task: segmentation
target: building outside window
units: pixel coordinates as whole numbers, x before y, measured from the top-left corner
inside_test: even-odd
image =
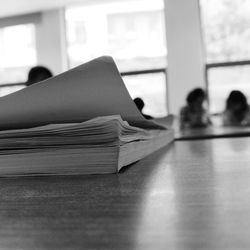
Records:
[[[235,1],[227,0],[200,0],[201,12],[206,53],[208,85],[208,90],[210,102],[210,112],[215,113],[223,111],[225,107],[225,101],[231,90],[239,90],[243,91],[250,101],[250,17],[250,0],[239,0]]]
[[[128,1],[119,1],[119,2],[91,4],[66,8],[66,26],[67,30],[68,58],[70,67],[76,66],[99,56],[105,55],[109,55],[113,57],[121,73],[133,73],[123,77],[132,98],[139,97],[143,98],[145,104],[145,112],[155,117],[162,116],[167,114],[166,99],[166,77],[164,72],[158,72],[143,74],[137,71],[160,69],[165,69],[167,65],[166,57],[167,55],[164,19],[164,5],[162,0]]]

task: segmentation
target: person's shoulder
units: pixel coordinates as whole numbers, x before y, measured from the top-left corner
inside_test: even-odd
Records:
[[[227,109],[222,113],[222,115],[223,125],[226,126],[230,126],[234,125],[235,121],[234,123],[234,118],[232,113],[231,110]]]
[[[250,105],[248,105],[248,109],[245,116],[246,125],[250,126]]]
[[[205,115],[210,116],[209,111],[209,110],[203,107],[202,106],[201,113]]]
[[[181,106],[180,113],[185,113],[189,112],[189,107],[187,106],[183,106],[182,108]]]

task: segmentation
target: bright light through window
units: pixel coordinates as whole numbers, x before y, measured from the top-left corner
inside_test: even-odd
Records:
[[[250,60],[250,8],[250,0],[239,0],[235,1],[229,0],[200,0],[201,6],[202,19],[204,38],[206,50],[206,59],[208,63],[232,62],[237,63],[237,61]],[[213,113],[222,112],[225,107],[225,101],[231,90],[241,90],[250,99],[250,65],[240,65],[238,66],[217,67],[209,68],[208,73],[208,85],[210,104],[210,111]]]
[[[154,117],[161,117],[167,115],[166,92],[166,81],[164,73],[156,73],[152,74],[144,74],[128,76],[124,76],[123,79],[128,90],[133,100],[136,96],[142,98],[145,104],[143,111],[146,114],[150,115]]]
[[[66,13],[67,34],[68,42],[68,52],[70,67],[72,67],[102,55],[111,55],[116,61],[121,72],[142,69],[148,69],[166,67],[166,44],[164,23],[163,0],[138,0],[136,1],[122,1],[110,3],[88,5],[84,6],[67,8]]]
[[[250,102],[250,64],[245,66],[222,67],[220,68],[212,68],[208,70],[209,84],[209,96],[211,101],[210,104],[210,111],[213,113],[222,112],[225,108],[226,99],[232,90],[239,90],[243,92],[248,98],[248,102]]]
[[[163,0],[138,0],[130,1],[125,0],[117,2],[91,4],[75,7],[66,8],[66,19],[68,50],[68,55],[70,67],[76,66],[99,56],[105,55],[109,55],[113,57],[120,71],[125,72],[149,69],[165,68],[167,64],[166,59],[167,50],[166,47],[164,15],[164,5]],[[123,77],[127,87],[133,98],[138,97],[142,97],[146,105],[144,112],[156,117],[167,115],[166,98],[166,79],[164,73],[157,74],[144,74]]]
[[[1,28],[0,31],[0,84],[13,83],[22,82],[26,81],[28,71],[30,67],[36,64],[36,59],[35,36],[35,28],[33,24],[23,24],[25,25],[20,25]]]
[[[203,26],[207,56],[207,62],[213,62],[245,60],[249,60],[250,58],[250,11],[250,0],[200,0],[201,6]]]

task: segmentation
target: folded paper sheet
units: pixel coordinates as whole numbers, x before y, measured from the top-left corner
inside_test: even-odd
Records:
[[[145,120],[136,107],[127,90],[116,66],[112,58],[105,56],[96,59],[66,72],[44,81],[33,85],[7,96],[0,98],[0,130],[6,129],[25,128],[56,123],[72,123],[85,121],[99,116],[116,115],[121,115],[122,119],[127,121],[132,125],[145,128],[161,128],[150,121]]]

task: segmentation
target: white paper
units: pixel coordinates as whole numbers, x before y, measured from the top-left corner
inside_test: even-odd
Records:
[[[0,129],[26,128],[30,127],[56,123],[72,123],[85,121],[99,116],[116,115],[121,115],[122,119],[129,122],[132,125],[143,127],[160,128],[155,124],[145,119],[138,110],[130,96],[126,88],[115,64],[112,58],[105,56],[96,59],[45,81],[37,83],[19,91],[4,97],[0,98]]]

